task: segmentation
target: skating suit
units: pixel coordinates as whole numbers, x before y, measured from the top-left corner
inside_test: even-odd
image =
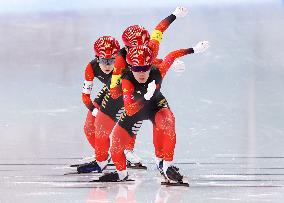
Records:
[[[118,122],[113,132],[111,154],[113,161],[116,166],[117,170],[126,170],[126,160],[123,152],[130,141],[131,142],[135,138],[139,129],[142,124],[143,120],[151,120],[153,124],[153,142],[155,149],[155,153],[156,157],[161,158],[167,161],[172,161],[173,159],[176,140],[175,127],[175,118],[168,105],[168,103],[160,91],[163,79],[175,59],[194,52],[192,48],[187,49],[182,49],[169,53],[161,63],[157,66],[152,68],[148,80],[144,83],[138,83],[134,77],[131,71],[124,72],[122,83],[124,105],[125,111]],[[154,79],[156,84],[156,89],[152,98],[148,101],[144,97],[147,91],[148,84],[152,82]]]

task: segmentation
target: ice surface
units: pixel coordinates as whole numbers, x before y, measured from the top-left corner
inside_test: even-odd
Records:
[[[284,124],[284,98],[283,94],[284,80],[283,42],[284,30],[284,1],[262,1],[261,3],[201,5],[193,4],[190,8],[190,14],[184,19],[177,19],[166,32],[161,45],[159,57],[163,57],[174,49],[191,47],[201,40],[209,40],[212,47],[204,54],[187,56],[182,58],[186,65],[186,70],[182,75],[171,71],[165,79],[162,87],[176,118],[177,141],[175,161],[189,181],[191,188],[175,188],[161,187],[159,183],[161,179],[153,164],[152,128],[149,122],[145,122],[137,138],[136,151],[145,161],[149,168],[148,172],[131,170],[130,174],[136,183],[118,184],[100,184],[87,182],[99,175],[62,176],[71,169],[67,165],[79,162],[81,157],[92,155],[92,151],[83,134],[83,125],[87,111],[81,101],[81,91],[85,66],[93,57],[92,43],[100,36],[106,34],[115,36],[122,43],[120,37],[123,30],[130,24],[141,24],[150,30],[173,10],[175,6],[151,7],[147,9],[129,8],[118,9],[112,8],[66,11],[51,11],[24,13],[1,13],[0,24],[0,89],[2,93],[0,100],[0,175],[0,202],[176,202],[283,202],[284,172]],[[101,85],[95,82],[95,93],[100,89]]]

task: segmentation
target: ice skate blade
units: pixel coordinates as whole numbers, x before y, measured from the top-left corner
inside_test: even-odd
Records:
[[[89,181],[90,182],[100,182],[105,183],[110,182],[114,183],[112,182],[118,183],[131,182],[136,181],[132,179],[129,179],[121,181],[102,181],[98,179]]]
[[[138,169],[147,170],[147,166],[145,166],[140,163],[132,164],[129,162],[127,162],[127,168],[134,169]]]
[[[72,167],[78,167],[86,164],[87,163],[84,163],[80,164],[75,164],[68,166],[70,167],[74,168]],[[114,166],[114,164],[110,163],[108,163],[107,166]]]
[[[99,172],[93,171],[88,173],[84,173],[72,172],[62,174],[65,176],[66,175],[87,175],[98,174],[102,174],[102,172]]]
[[[189,187],[189,183],[183,182],[173,182],[165,181],[160,183],[162,184],[160,185],[171,186],[180,186]]]
[[[147,170],[147,167],[142,165],[141,166],[133,165],[128,165],[127,168],[132,169],[136,169]]]

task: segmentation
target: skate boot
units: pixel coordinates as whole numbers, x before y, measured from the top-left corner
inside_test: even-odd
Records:
[[[99,180],[95,180],[92,182],[117,182],[126,181],[130,181],[130,179],[128,179],[128,174],[126,170],[122,171],[118,171],[117,173],[117,171],[109,173],[105,173],[103,176],[99,177]]]
[[[161,185],[172,186],[180,186],[189,187],[189,183],[183,181],[183,177],[180,173],[178,168],[174,166],[170,165],[172,166],[167,167],[166,171],[164,166],[164,175],[166,179],[166,181],[162,182],[161,181]]]
[[[162,165],[163,170],[163,174],[166,180],[167,181],[161,182],[162,185],[173,186],[182,186],[189,187],[189,183],[187,182],[183,182],[183,176],[180,174],[179,169],[178,167],[172,165],[172,161],[165,161],[164,159],[163,163],[163,167]]]
[[[104,170],[107,167],[105,166],[101,168],[97,162],[96,161],[92,161],[92,162],[84,164],[81,165],[77,167],[77,172],[80,173],[87,173],[96,172],[101,173],[103,169]]]
[[[174,166],[169,166],[171,167],[168,167],[166,171],[165,176],[168,180],[176,182],[182,182],[183,178],[183,176],[179,173],[179,169],[178,168]]]
[[[179,168],[176,167],[172,165],[172,161],[165,161],[164,159],[163,164],[163,170],[164,176],[165,176],[167,180],[177,182],[182,182],[183,177],[179,172]]]

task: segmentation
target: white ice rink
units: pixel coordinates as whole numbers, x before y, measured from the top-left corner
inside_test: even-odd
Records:
[[[145,171],[130,170],[130,175],[136,183],[107,184],[91,183],[87,181],[98,178],[98,175],[62,175],[73,170],[68,165],[80,162],[81,157],[92,155],[92,151],[83,133],[83,126],[87,111],[80,99],[85,67],[93,57],[93,42],[101,35],[112,35],[118,39],[122,45],[121,34],[126,27],[132,24],[141,24],[151,32],[158,22],[170,14],[180,4],[169,1],[158,1],[153,5],[147,1],[137,1],[137,6],[132,2],[130,6],[95,2],[85,0],[80,4],[48,0],[50,4],[29,0],[26,4],[18,0],[6,1],[2,0],[0,6],[0,113],[0,202],[153,202],[158,203],[203,202],[284,202],[284,42],[284,1],[277,0],[263,1],[215,1],[207,4],[205,0],[200,2],[180,1],[190,9],[189,15],[183,19],[176,20],[165,33],[160,49],[159,58],[163,57],[172,50],[191,47],[201,40],[208,40],[212,45],[206,53],[198,55],[189,55],[182,58],[186,65],[186,71],[182,74],[170,71],[164,80],[162,90],[168,100],[176,118],[177,143],[175,153],[175,162],[189,182],[190,188],[160,186],[161,178],[153,165],[154,151],[152,141],[152,127],[150,122],[145,122],[138,136],[135,149],[137,154],[142,157],[149,170]],[[100,89],[101,85],[97,81],[94,86],[94,94]],[[144,7],[137,8],[144,2]]]

